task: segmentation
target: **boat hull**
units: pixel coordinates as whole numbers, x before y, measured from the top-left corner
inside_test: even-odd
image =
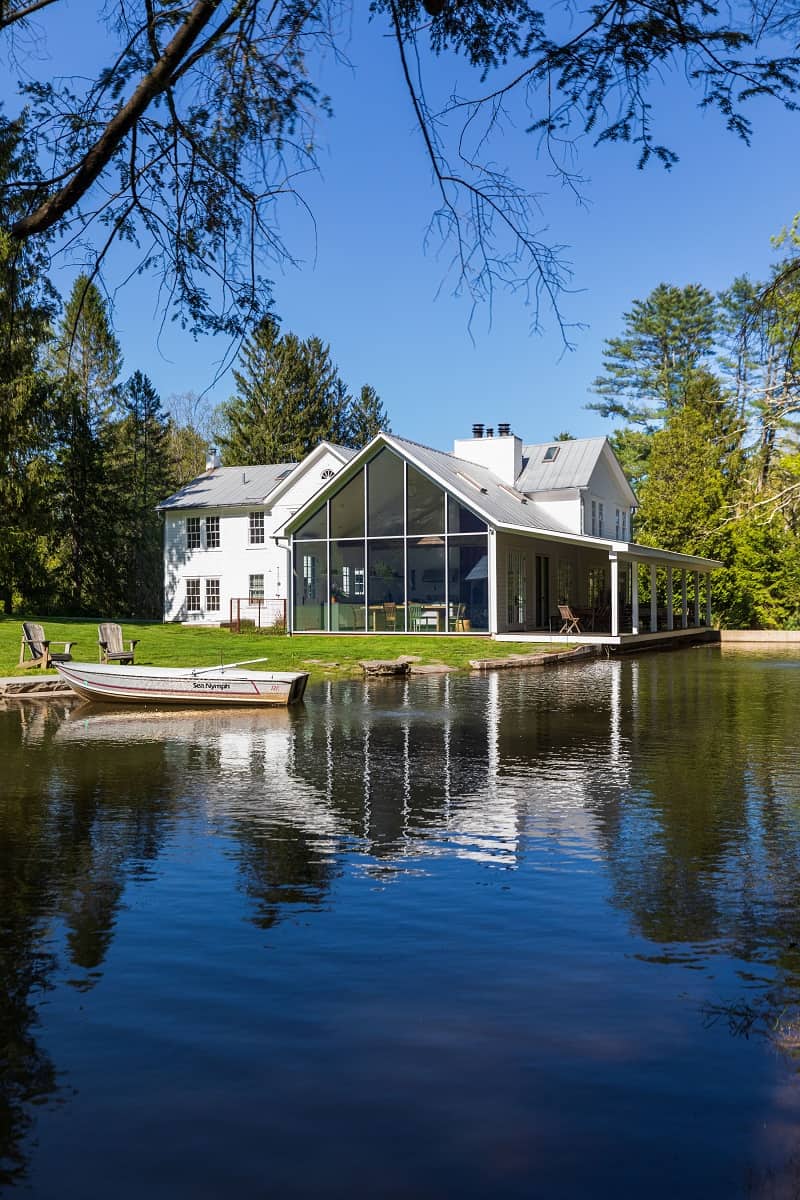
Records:
[[[284,706],[302,701],[309,673],[287,672],[245,671],[237,668],[203,669],[159,668],[71,662],[54,664],[59,674],[77,694],[86,699],[109,703],[204,706],[251,705]]]

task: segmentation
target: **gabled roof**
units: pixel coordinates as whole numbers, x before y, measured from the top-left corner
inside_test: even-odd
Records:
[[[568,531],[550,516],[543,515],[536,504],[517,488],[505,485],[486,467],[472,463],[448,453],[390,435],[383,435],[387,444],[393,446],[410,459],[438,478],[450,491],[461,498],[465,505],[485,516],[490,524],[498,526],[509,525],[526,527],[538,530]]]
[[[385,433],[379,433],[370,443],[355,455],[348,466],[299,509],[285,526],[287,532],[301,525],[310,509],[340,487],[354,471],[382,445],[388,446],[432,478],[491,525],[499,527],[508,526],[534,531],[547,531],[569,535],[569,531],[550,516],[542,512],[537,504],[512,487],[506,486],[487,468],[456,457],[451,454]]]
[[[269,496],[269,502],[272,506],[286,491],[290,490],[296,481],[300,477],[308,470],[312,469],[319,460],[325,457],[326,453],[332,453],[344,466],[358,452],[354,449],[323,440],[309,453],[285,479],[280,480]]]
[[[328,449],[344,464],[355,454],[355,450],[323,440],[299,463],[218,467],[204,473],[188,483],[175,494],[157,505],[157,510],[166,510],[214,507],[241,507],[251,503],[264,503],[268,498],[272,500],[285,491],[298,471],[322,457]]]
[[[602,437],[525,445],[522,450],[523,468],[516,481],[517,489],[527,493],[572,488],[587,487],[607,439]],[[557,446],[558,452],[553,461],[544,461],[545,452],[552,446]]]
[[[157,505],[158,510],[188,509],[211,507],[243,506],[252,503],[262,503],[272,490],[296,468],[295,462],[283,464],[227,467],[218,467],[204,473],[191,481],[172,496]]]

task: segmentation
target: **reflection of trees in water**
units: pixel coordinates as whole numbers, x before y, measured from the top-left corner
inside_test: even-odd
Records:
[[[35,1041],[36,1006],[59,964],[52,929],[54,920],[63,922],[67,953],[70,963],[89,972],[102,962],[111,939],[126,872],[131,860],[141,864],[157,855],[162,840],[165,815],[163,751],[156,745],[143,755],[140,747],[111,755],[88,753],[84,745],[55,746],[54,739],[66,715],[63,707],[52,703],[20,706],[4,713],[0,729],[0,759],[3,763],[3,799],[0,808],[0,1039],[4,1051],[0,1068],[0,1181],[9,1181],[25,1172],[24,1141],[30,1126],[30,1106],[56,1091],[55,1068]],[[77,982],[90,987],[90,975]]]
[[[641,932],[654,943],[709,943],[750,961],[797,940],[800,929],[800,781],[785,772],[796,736],[797,687],[792,676],[784,676],[782,688],[773,671],[731,671],[725,660],[686,654],[656,656],[638,665],[636,703],[624,696],[622,704],[631,703],[629,771],[615,823],[600,826],[617,903],[632,913]]]
[[[0,1073],[0,1148],[8,1176],[22,1170],[28,1105],[55,1089],[55,1069],[35,1044],[36,1003],[58,966],[50,927],[61,922],[67,959],[86,974],[73,984],[89,987],[109,948],[127,878],[147,874],[177,816],[199,812],[225,832],[224,850],[235,862],[254,923],[267,928],[300,906],[319,907],[328,895],[343,851],[351,848],[389,868],[426,853],[481,857],[514,866],[538,837],[582,839],[589,854],[602,857],[612,885],[612,902],[630,914],[637,930],[671,961],[719,952],[770,965],[779,976],[768,1003],[796,997],[800,971],[800,790],[792,762],[797,691],[793,675],[730,669],[712,652],[684,652],[538,673],[522,672],[484,678],[434,676],[387,683],[347,682],[320,687],[300,714],[240,714],[111,718],[65,721],[57,706],[19,707],[0,721],[4,785],[0,816],[0,1035],[10,1058]]]

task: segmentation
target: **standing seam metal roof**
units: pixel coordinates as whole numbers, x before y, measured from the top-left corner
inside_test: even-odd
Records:
[[[603,437],[534,444],[523,446],[523,469],[516,481],[516,487],[526,493],[542,492],[561,489],[587,487],[607,439]],[[550,462],[543,462],[545,453],[549,446],[558,446],[556,458]]]
[[[163,510],[234,506],[244,506],[250,503],[263,503],[274,488],[297,467],[295,463],[229,467],[219,467],[204,473],[188,483],[176,493],[159,504],[156,508]]]
[[[387,434],[387,440],[416,460],[424,467],[436,474],[448,488],[460,497],[465,505],[483,512],[492,524],[520,526],[536,530],[570,533],[567,528],[541,513],[535,502],[523,495],[519,489],[504,485],[489,469],[441,451]]]

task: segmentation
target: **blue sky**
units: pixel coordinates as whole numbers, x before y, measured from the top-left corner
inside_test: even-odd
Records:
[[[573,266],[572,292],[560,301],[564,319],[586,328],[571,331],[576,349],[566,352],[552,313],[542,310],[543,333],[531,333],[532,312],[516,296],[496,295],[492,316],[480,309],[470,322],[469,304],[441,287],[445,260],[424,252],[422,243],[437,200],[391,43],[359,17],[349,48],[354,71],[328,63],[322,79],[333,100],[334,116],[324,131],[319,177],[309,179],[305,192],[316,222],[287,206],[282,231],[302,266],[265,270],[275,280],[275,307],[285,329],[326,339],[343,376],[353,390],[368,381],[380,392],[396,433],[445,449],[477,420],[491,425],[506,420],[526,440],[545,440],[563,428],[580,437],[610,432],[611,424],[586,409],[592,380],[600,372],[603,340],[620,332],[622,313],[659,283],[699,283],[718,291],[740,273],[763,278],[775,256],[769,241],[800,207],[795,139],[797,119],[764,102],[752,108],[755,138],[750,149],[726,132],[715,113],[700,114],[680,78],[666,79],[652,94],[658,136],[678,151],[681,161],[669,174],[656,164],[637,171],[635,147],[581,147],[579,168],[589,177],[584,208],[551,176],[530,138],[513,133],[495,146],[495,158],[512,162],[520,182],[542,195],[544,237],[563,245]],[[229,374],[211,387],[224,346],[168,328],[160,339],[154,280],[137,280],[118,295],[114,316],[128,371],[145,370],[165,400],[173,393],[208,389],[212,402],[227,398],[233,385]],[[73,2],[60,25],[53,70],[77,71],[94,50],[83,21],[87,6]],[[66,292],[73,272],[56,267],[53,281]],[[0,88],[9,115],[16,106],[8,79]],[[446,87],[451,66],[438,65],[439,82]]]

